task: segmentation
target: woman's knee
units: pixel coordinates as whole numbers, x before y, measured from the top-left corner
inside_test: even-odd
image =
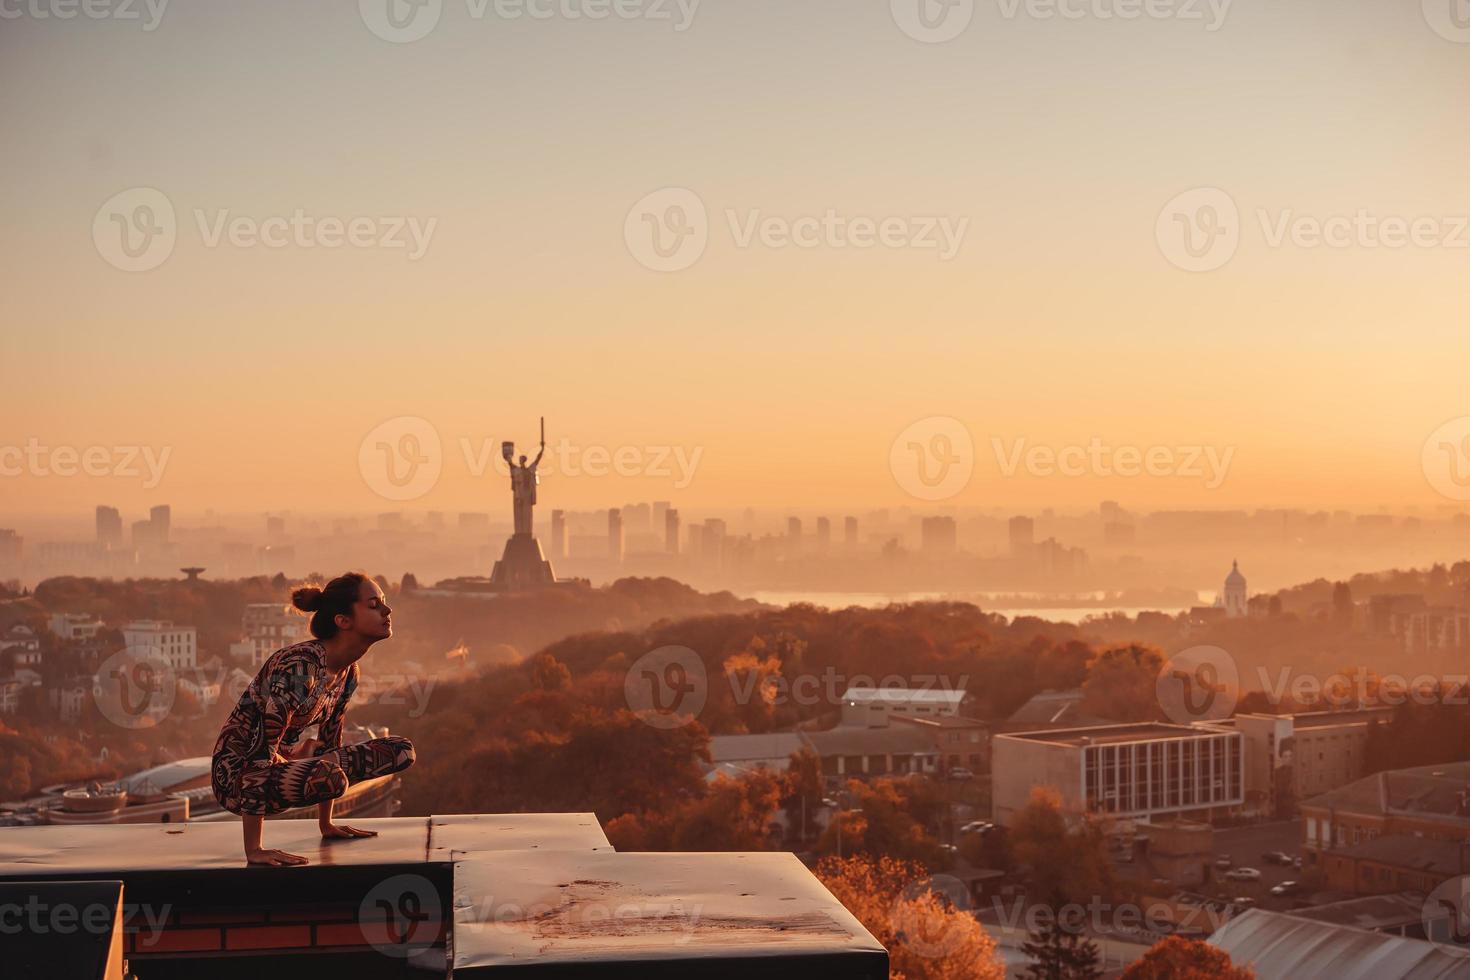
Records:
[[[345,770],[334,761],[323,760],[308,778],[304,795],[309,802],[323,802],[328,799],[340,798],[346,791],[350,783],[349,777]]]

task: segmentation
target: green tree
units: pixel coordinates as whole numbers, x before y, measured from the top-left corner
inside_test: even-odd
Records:
[[[1098,980],[1102,975],[1098,945],[1079,931],[1068,927],[1058,915],[1050,915],[1032,931],[1022,946],[1022,951],[1032,960],[1024,975],[1029,980]]]

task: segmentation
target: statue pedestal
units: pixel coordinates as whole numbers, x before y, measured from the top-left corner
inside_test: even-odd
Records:
[[[508,539],[501,559],[495,564],[491,578],[491,588],[496,591],[521,591],[556,585],[556,578],[550,562],[546,560],[538,542],[531,533],[515,533]]]

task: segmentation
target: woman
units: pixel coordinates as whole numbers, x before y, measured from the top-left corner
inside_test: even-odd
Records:
[[[247,863],[277,866],[307,864],[307,858],[261,846],[263,816],[316,803],[322,840],[373,837],[377,833],[332,823],[333,800],[343,794],[350,783],[400,772],[415,763],[414,745],[407,739],[393,735],[342,747],[343,714],[359,680],[358,662],[374,643],[391,636],[391,610],[376,583],[360,573],[348,573],[332,580],[323,588],[299,588],[291,596],[296,609],[313,613],[309,628],[314,638],[277,651],[268,658],[222,728],[213,753],[212,789],[222,808],[242,816]],[[319,724],[319,737],[296,746],[304,727]]]

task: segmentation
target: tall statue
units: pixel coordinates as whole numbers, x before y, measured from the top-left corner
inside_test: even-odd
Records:
[[[511,483],[513,499],[514,533],[518,535],[531,535],[533,526],[533,508],[537,500],[536,488],[540,481],[536,471],[545,451],[544,418],[542,416],[540,450],[535,459],[528,464],[526,455],[521,455],[517,464],[514,459],[514,442],[508,441],[502,442],[502,454],[510,468]]]

